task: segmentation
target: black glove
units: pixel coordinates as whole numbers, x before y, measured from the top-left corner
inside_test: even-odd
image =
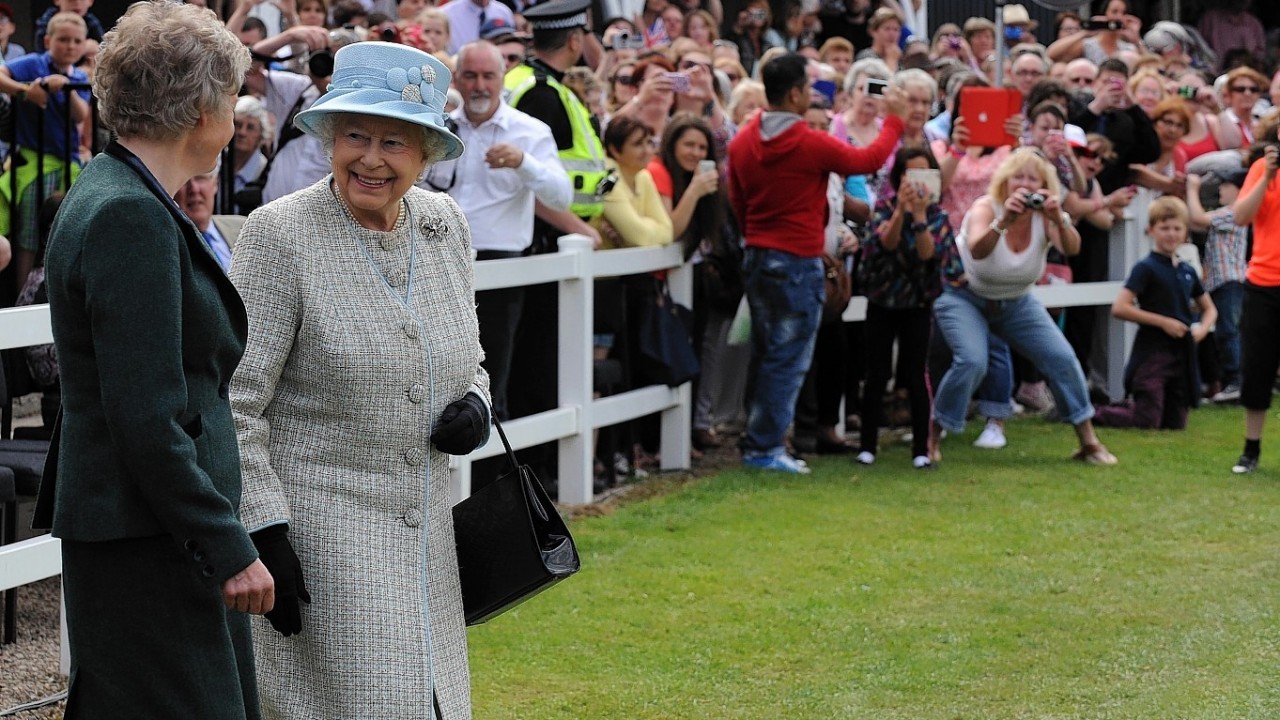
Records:
[[[473,392],[469,392],[460,399],[446,406],[429,440],[442,452],[454,455],[467,455],[487,440],[488,436],[490,420],[489,412],[482,398]]]
[[[264,615],[275,629],[286,637],[300,632],[302,628],[299,601],[310,603],[311,597],[306,589],[300,562],[287,537],[288,525],[277,523],[250,534],[260,559],[272,576],[275,583],[275,600],[273,609]]]

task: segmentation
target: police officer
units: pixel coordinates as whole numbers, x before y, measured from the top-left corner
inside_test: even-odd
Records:
[[[575,94],[561,82],[565,72],[576,64],[596,40],[588,31],[590,0],[551,0],[526,9],[525,17],[532,25],[531,57],[506,73],[504,84],[510,105],[549,125],[562,163],[569,175],[574,195],[569,209],[557,211],[537,202],[532,254],[557,251],[557,237],[573,232],[591,237],[598,248],[601,236],[588,222],[603,212],[603,200],[597,192],[606,177],[605,154],[589,112]],[[515,343],[508,396],[509,410],[514,418],[554,408],[558,405],[557,370],[557,285],[530,286],[526,291],[525,309]],[[536,466],[542,458],[539,476],[547,480],[556,474],[551,471],[555,453],[546,448],[541,452],[528,452],[525,457]]]

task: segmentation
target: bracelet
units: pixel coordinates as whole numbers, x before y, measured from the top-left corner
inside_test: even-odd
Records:
[[[998,217],[992,221],[989,227],[990,230],[995,232],[999,236],[1004,236],[1007,230],[1007,228],[1000,227],[999,223],[1000,221]]]

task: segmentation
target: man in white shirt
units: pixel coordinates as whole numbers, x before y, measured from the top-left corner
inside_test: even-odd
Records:
[[[505,63],[497,47],[483,40],[464,45],[458,55],[454,83],[464,103],[449,115],[468,151],[459,159],[430,166],[423,187],[451,194],[467,217],[478,261],[521,257],[532,242],[535,198],[554,210],[566,211],[572,200],[572,188],[548,125],[507,105],[502,96]],[[506,394],[511,362],[511,351],[524,300],[524,287],[476,292],[481,344],[485,353],[484,366],[489,375],[493,407],[499,418],[507,418]]]
[[[450,46],[448,50],[452,54],[458,52],[459,48],[480,38],[480,31],[487,21],[496,18],[501,18],[510,25],[515,26],[513,13],[507,5],[493,0],[454,0],[439,8],[449,18],[450,28]]]

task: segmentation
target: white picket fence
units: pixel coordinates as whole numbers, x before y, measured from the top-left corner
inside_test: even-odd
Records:
[[[476,263],[475,288],[483,290],[557,282],[559,286],[559,403],[556,409],[503,423],[515,450],[555,441],[559,447],[559,502],[571,504],[592,503],[593,462],[592,430],[661,412],[661,456],[663,469],[689,468],[692,400],[689,384],[676,388],[653,386],[598,399],[592,398],[593,279],[667,269],[672,295],[679,303],[690,304],[692,292],[692,268],[683,264],[679,247],[614,250],[593,253],[589,238],[573,235],[561,237],[557,254]],[[47,535],[0,547],[0,591],[61,574],[60,541]],[[1144,191],[1129,208],[1126,221],[1113,230],[1111,241],[1110,278],[1121,278],[1150,247],[1143,233],[1149,197]],[[47,305],[0,310],[0,350],[53,342]],[[1033,292],[1049,307],[1109,306],[1123,283],[1117,280],[1107,282],[1037,287]],[[1107,380],[1113,396],[1118,396],[1125,358],[1133,333],[1132,325],[1112,321],[1109,330]],[[451,461],[451,488],[455,502],[470,494],[470,462],[503,453],[495,434],[488,444],[466,457]],[[843,318],[853,322],[865,318],[865,299],[854,298]],[[67,669],[64,631],[63,670]],[[526,312],[538,313],[540,308],[526,308]]]

